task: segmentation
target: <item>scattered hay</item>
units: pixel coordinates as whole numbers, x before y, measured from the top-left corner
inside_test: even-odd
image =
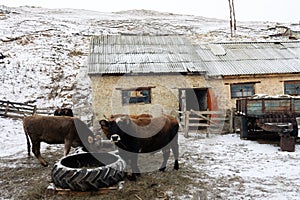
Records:
[[[101,195],[101,199],[117,200],[120,199],[128,200],[137,199],[135,200],[144,199],[182,199],[182,197],[191,197],[193,191],[189,189],[198,185],[194,181],[194,177],[197,172],[193,172],[193,168],[186,167],[183,163],[178,171],[172,169],[173,165],[170,163],[167,167],[166,172],[160,172],[157,170],[153,172],[144,173],[134,181],[130,181],[126,179],[122,189],[118,190],[113,190],[105,194]],[[46,191],[51,181],[50,173],[52,169],[52,166],[48,167],[42,167],[35,158],[31,157],[31,159],[26,158],[7,160],[4,161],[12,164],[5,167],[0,168],[1,177],[0,188],[0,196],[9,199],[45,199],[50,200],[87,199],[94,200],[99,199],[99,196],[58,195],[50,196],[46,196]],[[49,152],[48,151],[43,153],[52,165],[63,155],[53,152]]]

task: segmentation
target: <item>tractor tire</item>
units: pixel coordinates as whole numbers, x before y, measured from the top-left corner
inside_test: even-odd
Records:
[[[125,161],[118,156],[112,153],[87,153],[80,153],[67,156],[64,157],[55,164],[51,172],[51,177],[54,185],[64,189],[70,189],[76,191],[85,191],[98,190],[99,188],[108,187],[116,184],[124,179]]]

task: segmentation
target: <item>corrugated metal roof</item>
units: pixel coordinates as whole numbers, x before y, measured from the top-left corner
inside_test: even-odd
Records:
[[[166,36],[124,35],[103,35],[93,37],[91,40],[88,62],[89,67],[88,72],[90,75],[97,74],[112,74],[135,73],[157,73],[184,72],[207,73],[208,76],[270,74],[296,73],[300,73],[300,41],[288,42],[241,42],[219,43],[194,45],[189,38],[182,36],[170,35]]]
[[[238,75],[270,74],[296,73],[300,73],[300,42],[246,42],[244,43],[216,43],[224,49],[226,53],[223,55],[214,54],[214,50],[210,48],[211,44],[200,45],[197,51],[202,60],[207,71],[207,76]]]
[[[182,36],[170,35],[166,36],[124,35],[102,35],[100,36],[94,36],[91,40],[88,62],[89,67],[88,72],[90,75],[95,74],[108,74],[131,73],[159,73],[182,72],[190,72],[205,73],[206,71],[200,58],[196,51],[195,47],[188,38]]]
[[[299,60],[295,59],[291,59],[289,60],[244,60],[232,62],[233,61],[217,62],[205,62],[205,66],[208,70],[208,75],[212,76],[216,76],[223,75],[223,76],[230,75],[244,75],[267,74],[272,74],[295,73],[299,73],[300,71],[300,64]]]

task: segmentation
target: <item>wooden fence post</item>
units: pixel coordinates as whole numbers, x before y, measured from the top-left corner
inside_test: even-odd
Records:
[[[35,115],[37,110],[37,106],[35,104],[32,115]]]
[[[5,111],[5,115],[7,115],[9,108],[9,102],[7,100],[6,104],[7,103]]]
[[[232,133],[233,131],[234,116],[234,111],[235,113],[234,108],[233,108],[231,109],[230,109],[229,124],[229,132]]]
[[[184,130],[184,137],[187,138],[188,138],[189,126],[190,111],[187,111],[183,114],[185,115]]]

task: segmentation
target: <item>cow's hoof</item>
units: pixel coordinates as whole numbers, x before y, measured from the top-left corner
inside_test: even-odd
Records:
[[[127,175],[127,179],[130,181],[136,181],[137,179],[136,175],[134,174],[130,174],[132,175]]]
[[[48,165],[49,164],[45,161],[43,162],[41,162],[41,164],[43,167],[47,167]]]
[[[116,155],[112,153],[80,153],[78,154],[70,155],[63,158],[55,164],[51,172],[52,181],[55,185],[64,189],[69,189],[78,191],[82,191],[97,190],[98,188],[107,187],[116,184],[124,179],[125,161],[121,157]]]
[[[161,172],[165,172],[166,167],[163,167],[158,170]]]
[[[136,176],[139,177],[141,176],[141,173],[135,173]]]
[[[176,160],[174,165],[174,169],[177,170],[179,169],[179,165],[178,160]]]

